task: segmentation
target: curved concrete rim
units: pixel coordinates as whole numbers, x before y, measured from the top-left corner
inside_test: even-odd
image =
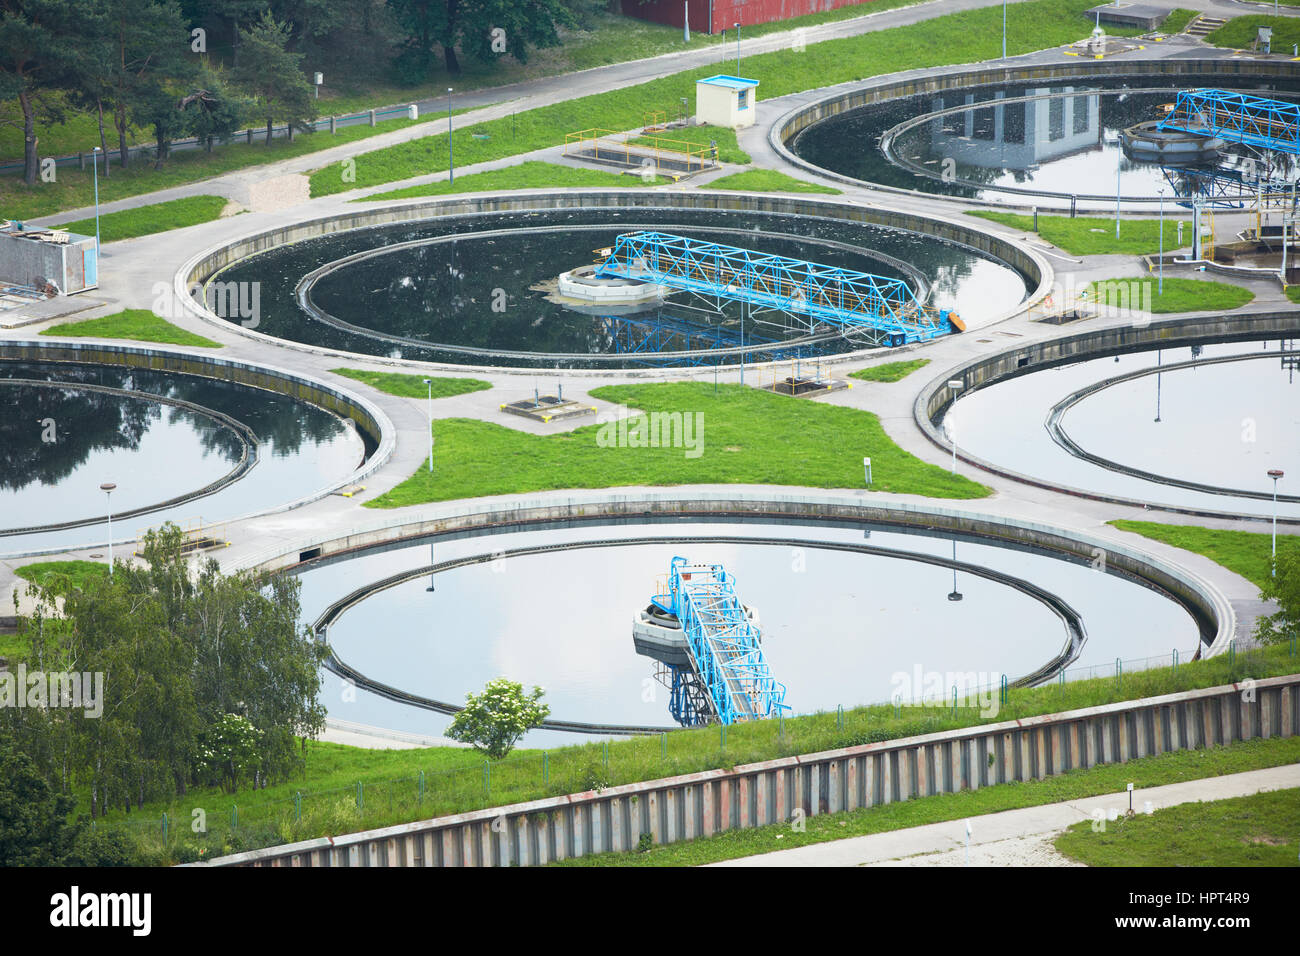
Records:
[[[226,474],[205,485],[165,500],[126,510],[113,512],[113,517],[120,519],[137,517],[206,497],[217,492],[243,477],[258,461],[258,438],[251,428],[234,417],[192,402],[172,397],[89,383],[79,383],[8,378],[0,380],[0,386],[17,385],[98,392],[139,401],[177,407],[207,418],[234,433],[240,442],[241,450],[240,458]],[[64,530],[101,523],[102,517],[95,516],[52,524],[15,528],[0,528],[0,538]]]
[[[1152,368],[1138,370],[1107,378],[1071,393],[1051,408],[1046,424],[1047,430],[1054,440],[1073,455],[1112,471],[1154,482],[1214,494],[1261,500],[1275,500],[1293,503],[1300,502],[1300,495],[1277,494],[1195,482],[1137,468],[1087,451],[1067,433],[1062,420],[1065,413],[1084,399],[1116,385],[1153,375],[1179,371],[1196,367],[1290,356],[1300,357],[1300,351],[1284,350],[1279,353],[1255,354],[1195,359]]]
[[[325,666],[335,674],[352,680],[357,686],[399,703],[449,715],[465,709],[460,705],[417,695],[374,680],[343,661],[328,641],[328,630],[349,610],[381,592],[424,577],[494,560],[578,550],[651,544],[677,544],[681,538],[640,536],[631,538],[586,540],[529,546],[469,555],[393,574],[360,587],[327,606],[312,624],[312,631],[330,651]],[[1043,606],[1060,621],[1065,632],[1064,645],[1047,662],[1007,684],[1012,687],[1031,687],[1045,682],[1079,656],[1087,637],[1082,617],[1058,595],[1017,576],[944,557],[856,543],[807,540],[788,537],[745,537],[709,534],[691,538],[690,542],[738,544],[778,547],[791,546],[840,551],[922,563],[952,569],[1016,590]],[[624,735],[655,734],[677,728],[665,726],[643,726],[581,722],[547,718],[537,729]]]
[[[1266,311],[1211,318],[1193,318],[1161,322],[1139,327],[1124,326],[1081,332],[1037,343],[1014,346],[951,368],[927,382],[913,402],[913,422],[935,446],[951,454],[952,446],[933,420],[955,397],[948,380],[961,379],[963,394],[1012,378],[1057,366],[1128,352],[1159,348],[1287,336],[1300,332],[1300,311]],[[980,469],[1031,486],[1086,499],[1165,512],[1231,520],[1268,521],[1267,516],[1190,508],[1101,493],[1052,482],[1009,469],[958,449],[956,457]],[[1300,518],[1277,517],[1280,524],[1300,525]]]
[[[188,293],[192,289],[235,261],[273,247],[342,232],[413,222],[438,216],[484,215],[512,211],[605,209],[609,208],[728,211],[832,218],[930,236],[999,261],[1033,281],[1037,272],[1038,286],[1010,310],[980,324],[984,328],[1007,320],[1042,300],[1050,292],[1055,274],[1045,255],[976,222],[851,203],[715,190],[708,193],[660,192],[627,188],[618,190],[578,189],[561,192],[528,190],[446,197],[377,206],[258,231],[209,247],[184,262],[173,278],[173,296],[192,317],[253,341],[326,357],[416,370],[464,374],[512,374],[536,376],[537,367],[491,366],[428,362],[314,346],[271,335],[222,319]],[[621,367],[617,368],[547,369],[547,374],[592,377],[689,377],[700,369]],[[859,350],[825,358],[823,364],[837,364],[896,354],[917,345]],[[940,234],[945,229],[967,241]],[[779,363],[755,363],[756,369]]]
[[[1149,553],[1078,531],[1020,520],[932,506],[900,503],[872,505],[864,493],[759,492],[742,489],[713,490],[682,488],[661,492],[598,492],[561,499],[520,498],[500,505],[486,504],[421,506],[421,517],[405,516],[355,529],[343,536],[331,535],[299,542],[294,548],[277,547],[238,562],[240,567],[272,572],[288,569],[306,561],[441,535],[457,535],[503,529],[522,529],[560,522],[624,523],[670,519],[705,520],[723,517],[738,521],[785,519],[890,525],[986,538],[1008,545],[1041,548],[1091,565],[1104,557],[1106,570],[1130,577],[1167,594],[1190,612],[1201,631],[1201,654],[1207,657],[1225,650],[1236,632],[1236,615],[1227,598],[1207,581],[1190,570]]]
[[[379,406],[352,390],[322,381],[307,374],[270,365],[245,362],[163,348],[120,345],[114,343],[61,341],[54,339],[46,341],[18,340],[0,340],[0,361],[55,362],[132,366],[141,365],[152,369],[234,382],[291,396],[334,414],[339,412],[296,394],[302,386],[332,396],[369,418],[378,432],[376,449],[364,465],[344,478],[291,501],[221,520],[228,523],[289,511],[328,496],[371,475],[386,463],[396,449],[396,429],[387,415]],[[9,554],[3,557],[23,557],[67,552],[69,548],[100,547],[107,542],[93,543]],[[262,381],[283,383],[285,389],[279,390],[240,380],[239,375]],[[226,375],[214,374],[215,370],[225,370]],[[128,539],[118,539],[116,545]]]
[[[895,74],[872,78],[858,85],[791,109],[772,124],[768,133],[769,145],[788,163],[823,178],[891,195],[1002,209],[1031,208],[1027,205],[960,198],[867,182],[820,167],[795,155],[785,144],[812,122],[794,127],[809,117],[821,120],[857,107],[920,95],[988,85],[1107,76],[1214,75],[1259,78],[1295,78],[1295,74],[1289,63],[1236,60],[1227,57],[1196,59],[1116,59],[1097,62],[1083,61],[1070,63],[970,68],[969,64],[903,81]]]

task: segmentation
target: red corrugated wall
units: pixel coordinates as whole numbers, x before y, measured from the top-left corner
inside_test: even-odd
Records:
[[[777,21],[852,5],[868,6],[871,0],[689,0],[690,28],[694,31],[706,32],[715,34],[731,28],[738,21],[742,27]],[[625,15],[680,28],[683,24],[683,15],[687,4],[682,0],[621,0],[621,12]]]

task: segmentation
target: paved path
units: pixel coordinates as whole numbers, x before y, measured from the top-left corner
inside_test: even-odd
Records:
[[[1076,822],[1094,819],[1097,810],[1107,817],[1112,811],[1125,812],[1129,806],[1127,792],[971,817],[970,865],[1076,865],[1059,854],[1050,846],[1052,838]],[[721,862],[713,866],[761,866],[964,865],[966,819],[947,822],[828,842]],[[1133,791],[1132,806],[1140,813],[1148,801],[1156,810],[1186,803],[1212,801],[1283,789],[1300,788],[1300,763],[1222,776]]]

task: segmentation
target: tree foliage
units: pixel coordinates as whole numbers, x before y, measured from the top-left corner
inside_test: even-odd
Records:
[[[1280,546],[1273,567],[1274,574],[1266,581],[1261,593],[1262,597],[1276,601],[1280,609],[1274,614],[1262,617],[1257,621],[1257,635],[1261,642],[1269,644],[1282,643],[1293,638],[1300,638],[1300,546],[1293,545],[1288,547]]]
[[[471,744],[475,749],[493,759],[500,759],[506,756],[526,732],[539,726],[549,716],[550,707],[540,702],[544,692],[539,686],[526,695],[521,684],[503,677],[488,681],[482,694],[467,693],[465,708],[456,714],[446,733],[452,739]]]

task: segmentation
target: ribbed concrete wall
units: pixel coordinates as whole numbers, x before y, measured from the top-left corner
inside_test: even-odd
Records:
[[[800,811],[807,816],[857,809],[1015,781],[1041,779],[1067,771],[1181,750],[1201,749],[1247,739],[1295,736],[1300,722],[1300,674],[872,744],[581,793],[233,855],[211,861],[215,866],[478,866],[531,865],[607,851],[633,850],[644,832],[662,844],[790,820]]]

